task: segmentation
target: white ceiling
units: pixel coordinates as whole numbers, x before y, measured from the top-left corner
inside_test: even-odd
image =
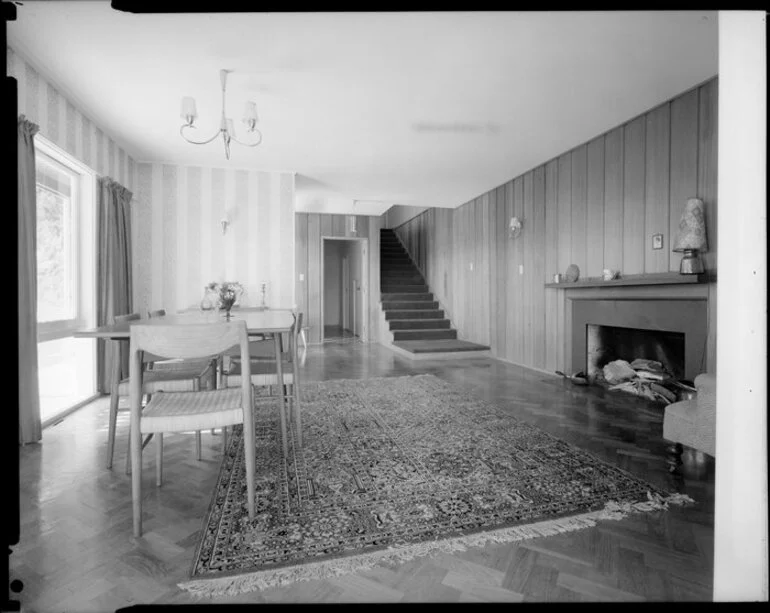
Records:
[[[392,204],[454,207],[718,74],[716,12],[528,12],[133,14],[114,11],[108,2],[25,2],[7,28],[9,43],[139,161],[297,172],[297,209],[347,213],[357,199],[356,213],[380,214]],[[228,112],[239,129],[244,100],[255,100],[264,143],[253,149],[233,145],[229,163],[218,140],[204,147],[188,144],[179,137],[181,96],[195,96],[198,108],[198,135],[207,136],[217,129],[221,110],[219,69],[233,70],[228,79]]]

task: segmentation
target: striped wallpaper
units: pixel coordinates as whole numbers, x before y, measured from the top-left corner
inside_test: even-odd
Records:
[[[27,119],[39,125],[41,135],[102,176],[109,176],[135,193],[136,162],[131,156],[78,109],[19,54],[7,45],[7,74],[18,81],[18,113],[25,115]]]
[[[163,308],[169,311],[198,306],[202,297],[204,285],[212,281],[240,281],[246,289],[245,305],[258,305],[261,301],[260,283],[267,282],[266,301],[269,306],[290,308],[294,305],[295,227],[294,198],[294,174],[149,163],[139,163],[134,205],[136,222],[134,226],[134,309],[143,314],[148,310]],[[230,222],[224,235],[220,221],[226,215]]]

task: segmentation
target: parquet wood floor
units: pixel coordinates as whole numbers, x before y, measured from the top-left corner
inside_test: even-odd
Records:
[[[310,346],[302,369],[303,381],[428,373],[467,388],[554,435],[579,446],[663,488],[686,493],[698,504],[604,522],[593,528],[516,543],[491,545],[454,554],[430,557],[332,579],[312,581],[211,601],[229,603],[374,602],[461,602],[710,601],[712,597],[714,484],[714,459],[686,449],[682,474],[676,478],[667,471],[662,426],[663,408],[634,397],[574,386],[561,379],[491,359],[411,362],[378,345],[354,344]],[[220,465],[222,436],[203,433],[204,459],[196,461],[193,435],[167,435],[164,439],[165,484],[154,488],[153,453],[146,449],[144,501],[145,533],[141,539],[132,538],[130,480],[123,470],[128,414],[119,413],[114,470],[105,469],[108,403],[103,397],[44,431],[43,444],[21,447],[21,540],[11,557],[12,577],[24,581],[24,590],[18,596],[25,612],[105,612],[136,603],[197,603],[175,585],[187,577]]]

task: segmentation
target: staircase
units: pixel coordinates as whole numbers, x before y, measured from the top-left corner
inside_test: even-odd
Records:
[[[457,339],[457,330],[452,328],[450,320],[445,317],[419,270],[392,229],[380,229],[381,302],[384,319],[381,323],[386,331],[383,335],[387,344],[396,352],[412,359],[441,359],[465,357],[489,357],[489,347]]]

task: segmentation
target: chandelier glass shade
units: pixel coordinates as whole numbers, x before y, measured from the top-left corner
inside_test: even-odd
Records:
[[[230,146],[231,140],[246,147],[255,147],[261,143],[263,134],[255,127],[258,120],[256,105],[253,101],[247,101],[245,105],[242,120],[246,127],[246,133],[249,137],[248,141],[239,140],[236,135],[233,121],[225,115],[227,73],[231,72],[223,69],[220,73],[220,77],[222,93],[222,108],[220,126],[219,130],[206,140],[195,140],[188,137],[184,132],[195,129],[194,123],[198,116],[195,99],[188,96],[182,98],[180,115],[185,121],[180,128],[180,135],[188,142],[198,145],[208,144],[221,135],[224,145],[226,159],[230,159]]]

